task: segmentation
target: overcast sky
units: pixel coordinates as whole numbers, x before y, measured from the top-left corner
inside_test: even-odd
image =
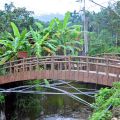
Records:
[[[0,0],[0,9],[3,9],[4,8],[4,4],[7,3],[13,2],[16,7],[25,7],[28,9],[26,10],[34,11],[35,15],[39,16],[42,15],[54,13],[54,14],[59,13],[59,14],[63,14],[68,11],[72,11],[77,10],[78,12],[81,8],[82,10],[83,5],[75,0]],[[101,8],[88,0],[86,0],[86,9],[89,9],[91,11],[99,11],[100,9]],[[96,2],[104,6],[107,6],[108,5],[108,1],[109,2],[113,3],[118,0],[93,0]]]

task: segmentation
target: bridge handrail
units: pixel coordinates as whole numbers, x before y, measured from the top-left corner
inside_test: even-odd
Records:
[[[104,67],[108,67],[113,68],[120,69],[120,66],[113,65],[109,65],[108,63],[108,65],[103,63],[97,63],[87,62],[89,63],[85,62],[80,62],[74,61],[70,61],[71,64],[75,63],[74,64],[74,65],[77,64],[82,64],[86,65],[86,64],[90,65],[94,65]],[[32,63],[18,64],[11,66],[7,66],[1,69],[6,69],[10,68],[23,66],[27,65],[31,65],[36,66],[37,64],[38,63],[40,64],[38,65],[49,64],[53,63],[52,61],[48,61],[44,62],[41,62]],[[54,61],[54,63],[63,63],[68,63],[68,61]]]
[[[104,57],[116,59],[120,60],[120,53],[103,53],[95,55],[100,57],[102,57],[100,56]]]
[[[33,70],[39,67],[43,68],[43,70],[48,70],[46,69],[55,70],[56,70],[55,67],[57,64],[57,70],[85,70],[89,73],[91,71],[96,71],[96,73],[101,72],[105,72],[109,77],[109,73],[111,73],[116,74],[119,78],[120,70],[120,63],[119,65],[120,61],[118,60],[111,59],[99,58],[98,59],[94,57],[82,56],[51,56],[45,57],[46,56],[39,58],[35,57],[22,59],[10,62],[5,63],[1,69],[6,71],[7,74],[11,74],[14,73],[21,71],[28,71]],[[104,60],[103,63],[101,63],[101,60]],[[88,60],[93,60],[92,62]],[[114,65],[113,63],[114,61]],[[48,68],[47,67],[48,65]],[[33,68],[34,67],[36,68]]]
[[[77,80],[93,83],[106,85],[111,86],[113,81],[119,81],[120,79],[120,60],[105,58],[96,57],[82,56],[44,56],[44,57],[37,58],[39,57],[34,57],[16,60],[17,61],[12,61],[8,62],[3,65],[0,66],[0,84],[24,80],[39,79],[45,79],[43,78],[50,79],[56,79],[73,80]]]
[[[61,59],[65,59],[69,58],[70,59],[75,58],[73,59],[77,58],[84,59],[93,60],[91,59],[96,60],[104,60],[108,62],[119,62],[120,64],[120,60],[113,59],[107,58],[97,57],[83,56],[49,56],[45,57],[47,56],[43,56],[41,57],[37,58],[39,57],[33,57],[21,59],[13,61],[10,61],[3,64],[3,65],[8,63],[12,63],[21,62],[24,60],[24,61],[33,60],[43,60],[41,61],[46,60],[51,60],[52,57],[54,60],[60,58]]]
[[[120,55],[120,53],[102,53],[100,54],[96,54],[99,55]]]
[[[111,59],[101,58],[92,57],[84,56],[78,56],[80,57],[76,56],[58,56],[60,57],[56,56],[49,56],[45,57],[41,57],[41,58],[34,57],[22,59],[17,60],[8,62],[2,65],[2,66],[5,65],[9,66],[11,63],[12,65],[21,63],[28,62],[29,59],[31,62],[35,62],[35,59],[38,63],[40,60],[44,61],[48,60],[47,61],[49,60],[50,62],[52,58],[55,62],[57,58],[57,61],[59,57],[61,61],[61,58],[63,60],[70,59],[74,59],[79,58],[78,60],[74,60],[74,61],[78,61],[83,62],[84,59],[86,63],[87,62],[90,62],[88,61],[93,60],[94,63],[98,62],[96,63],[101,63],[100,60],[105,60],[103,61],[105,62],[102,61],[102,63],[110,64],[114,64],[115,66],[115,64],[119,65],[120,64],[120,60]],[[73,60],[69,60],[71,61]],[[44,58],[46,59],[43,59]]]

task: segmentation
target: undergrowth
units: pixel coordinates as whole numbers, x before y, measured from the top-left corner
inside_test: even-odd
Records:
[[[88,120],[109,120],[111,119],[113,115],[112,113],[112,109],[113,107],[117,107],[119,106],[120,108],[120,82],[115,82],[117,83],[113,83],[113,87],[111,88],[102,88],[99,92],[95,97],[95,101],[94,105],[95,107],[92,115],[90,119]]]

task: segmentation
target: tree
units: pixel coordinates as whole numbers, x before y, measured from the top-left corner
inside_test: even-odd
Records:
[[[64,19],[65,20],[61,21],[60,20],[56,18],[52,21],[55,23],[55,31],[56,31],[53,37],[55,37],[52,39],[56,39],[58,41],[57,50],[58,54],[62,54],[67,55],[68,53],[74,55],[76,54],[74,53],[80,52],[82,49],[83,41],[84,40],[80,39],[81,34],[80,31],[80,25],[72,25],[70,26],[69,24],[70,14],[68,11],[65,15]]]
[[[12,31],[13,29],[13,34],[12,34],[8,32],[6,34],[7,36],[0,40],[0,44],[2,47],[0,61],[1,59],[0,64],[2,64],[7,61],[11,59],[12,57],[17,58],[18,51],[25,50],[29,49],[30,45],[28,41],[27,40],[27,31],[25,28],[21,33],[21,35],[16,25],[12,22],[11,21]]]
[[[76,12],[76,9],[75,11],[70,13],[70,20],[68,21],[70,21],[72,25],[81,25],[82,21],[82,19],[80,13]]]
[[[120,52],[120,46],[119,48],[120,42],[120,19],[119,15],[120,13],[119,6],[120,8],[120,3],[119,1],[114,4],[110,5],[106,8],[102,9],[100,12],[96,13],[91,13],[87,14],[87,16],[89,19],[88,29],[90,33],[89,34],[89,41],[90,39],[89,46],[89,54],[92,55],[98,54],[104,52]],[[94,37],[93,35],[94,33]]]
[[[10,22],[14,22],[18,27],[21,32],[24,28],[25,28],[29,29],[29,25],[33,26],[34,22],[34,18],[32,16],[33,12],[31,11],[27,11],[26,8],[16,8],[13,3],[8,4],[6,3],[4,7],[4,8],[3,12],[1,9],[0,13],[1,17],[0,18],[0,23],[1,27],[0,31],[2,32],[7,31],[11,32],[12,31],[10,26]]]
[[[42,32],[41,30],[39,31],[35,31],[31,28],[30,32],[30,36],[32,36],[32,40],[33,42],[32,47],[33,49],[32,54],[34,54],[38,57],[39,57],[46,53],[49,54],[54,54],[54,53],[56,50],[56,46],[54,45],[55,41],[51,39],[49,39],[50,31],[47,31],[47,34],[45,29],[42,29]],[[39,25],[40,27],[40,22]],[[42,28],[42,25],[41,26]]]
[[[70,13],[66,13],[65,17],[63,21],[61,21],[57,18],[56,18],[52,20],[51,21],[48,26],[44,28],[40,23],[37,23],[38,28],[39,28],[38,30],[34,30],[31,28],[30,34],[32,37],[34,44],[32,45],[33,49],[33,54],[37,55],[37,56],[53,54],[58,54],[67,55],[68,53],[74,55],[78,52],[81,51],[82,41],[82,39],[80,39],[80,27],[79,25],[75,25],[69,26],[69,21]]]

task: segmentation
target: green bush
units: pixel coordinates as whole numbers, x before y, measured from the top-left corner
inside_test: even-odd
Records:
[[[112,117],[112,113],[111,111],[113,107],[120,106],[120,82],[115,82],[117,83],[113,83],[113,87],[111,89],[109,88],[102,88],[99,92],[95,97],[95,101],[94,105],[95,107],[92,115],[90,119],[91,120],[110,120]]]

